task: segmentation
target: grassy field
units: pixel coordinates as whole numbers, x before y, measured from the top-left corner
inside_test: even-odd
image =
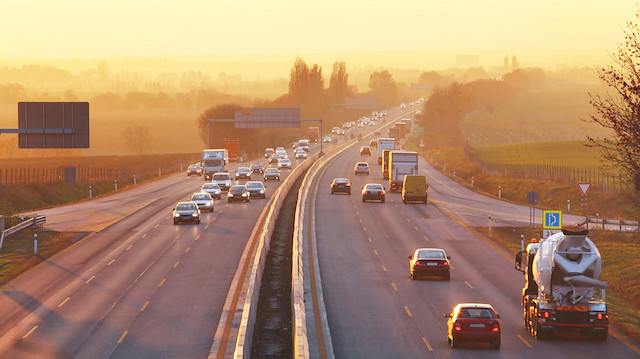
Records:
[[[611,322],[618,328],[636,340],[640,342],[640,283],[636,277],[640,270],[640,263],[637,259],[637,249],[640,244],[640,236],[636,233],[626,233],[591,230],[588,237],[595,243],[602,257],[602,272],[600,278],[608,283],[607,299]],[[493,227],[490,234],[487,227],[476,229],[513,255],[520,251],[520,235],[524,234],[527,239],[540,238],[541,228],[521,228]]]
[[[473,152],[479,155],[485,163],[525,164],[545,164],[562,166],[566,166],[590,170],[599,170],[604,164],[600,159],[600,152],[598,148],[584,146],[588,141],[559,141],[557,142],[549,142],[527,143],[507,145],[477,147],[473,148]]]
[[[548,90],[530,91],[520,94],[511,103],[501,103],[491,111],[484,109],[477,110],[469,114],[461,123],[464,135],[472,146],[487,146],[535,142],[558,141],[584,141],[587,136],[598,137],[608,133],[602,127],[585,121],[593,111],[587,90],[574,91],[553,89]]]

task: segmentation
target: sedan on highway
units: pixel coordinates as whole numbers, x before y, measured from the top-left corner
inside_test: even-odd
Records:
[[[248,181],[245,185],[250,194],[250,198],[266,198],[266,189],[263,183],[259,181]]]
[[[452,348],[458,348],[462,342],[487,342],[493,349],[499,349],[501,340],[499,315],[491,305],[479,303],[460,303],[455,306],[452,312],[444,315],[447,320],[447,340]]]
[[[360,154],[361,156],[368,155],[370,156],[371,154],[371,148],[368,146],[362,146],[360,149]]]
[[[279,159],[277,166],[278,169],[284,169],[282,168],[291,169],[291,161],[287,158],[283,158],[285,159]]]
[[[362,202],[365,202],[369,200],[379,200],[383,203],[385,203],[385,191],[384,187],[380,184],[374,183],[367,183],[362,189]]]
[[[365,175],[369,175],[369,166],[367,162],[357,162],[354,168],[355,175],[363,174]]]
[[[190,200],[191,202],[195,202],[197,204],[200,211],[204,211],[213,212],[214,210],[214,206],[213,199],[209,193],[203,192],[197,192],[192,195]]]
[[[202,167],[198,164],[193,164],[189,166],[187,172],[187,176],[196,175],[201,176],[203,172]]]
[[[204,192],[209,193],[212,198],[217,199],[221,199],[221,190],[218,184],[216,183],[204,183],[201,188],[201,192]]]
[[[245,185],[233,185],[229,190],[227,197],[228,203],[240,201],[243,202],[249,202],[250,200],[250,194]]]
[[[194,223],[199,224],[201,220],[201,213],[198,206],[195,202],[179,202],[173,210],[173,218],[174,226],[181,222],[186,223]]]
[[[268,163],[270,164],[277,163],[278,159],[280,159],[280,156],[277,154],[272,154],[268,159]]]
[[[251,179],[251,170],[247,167],[238,167],[235,177],[236,180],[242,180],[242,179],[246,180]]]
[[[327,136],[328,137],[324,137],[323,142],[326,143],[331,143],[332,141],[331,137]]]
[[[410,262],[410,278],[415,279],[419,276],[439,276],[446,280],[450,280],[450,266],[449,264],[450,256],[446,255],[445,250],[438,248],[418,248],[414,254],[409,256]]]
[[[349,194],[351,194],[351,184],[348,178],[336,178],[332,181],[331,186],[331,194],[338,193],[336,192],[341,192]]]
[[[267,168],[265,171],[264,178],[264,182],[272,180],[279,181],[280,181],[280,174],[277,168]]]
[[[253,163],[250,167],[251,173],[254,174],[263,174],[264,172],[264,168],[261,164],[257,163]]]
[[[307,157],[307,155],[305,151],[303,150],[298,150],[295,154],[295,158],[298,159],[306,159]]]
[[[230,181],[231,181],[229,173],[223,172],[219,172],[212,175],[212,183],[217,183],[222,191],[226,191],[229,189],[230,185]]]

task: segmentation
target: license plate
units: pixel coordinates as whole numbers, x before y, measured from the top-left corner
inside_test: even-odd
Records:
[[[434,262],[433,262],[429,262],[428,261],[427,266],[436,266],[439,264]]]
[[[468,325],[470,326],[468,327],[475,328],[484,328],[485,326],[485,324],[477,324],[473,323]]]
[[[405,193],[411,195],[414,193],[412,192],[407,192]]]

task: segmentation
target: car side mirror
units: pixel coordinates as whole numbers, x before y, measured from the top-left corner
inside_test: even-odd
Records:
[[[525,273],[525,271],[522,267],[522,263],[523,255],[524,253],[525,255],[526,251],[522,251],[516,254],[514,263],[515,265],[515,269],[523,273]]]
[[[496,313],[497,320],[498,319],[500,319],[500,314]]]
[[[451,314],[449,313],[445,313],[443,316],[443,317],[448,318],[452,317],[451,316]]]
[[[413,255],[409,255],[408,258],[409,259],[413,259]]]
[[[447,254],[447,259],[449,260],[452,258],[448,255]]]
[[[171,209],[175,211],[176,209],[175,208]]]

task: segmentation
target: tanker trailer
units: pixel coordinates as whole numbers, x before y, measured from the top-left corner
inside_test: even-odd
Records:
[[[530,243],[525,250],[515,256],[515,268],[525,274],[525,283],[522,293],[522,301],[524,324],[536,340],[553,337],[556,332],[579,331],[597,340],[606,341],[608,333],[608,317],[605,296],[606,283],[599,280],[602,263],[600,254],[594,243],[587,237],[588,231],[573,231],[563,230],[537,243]]]

